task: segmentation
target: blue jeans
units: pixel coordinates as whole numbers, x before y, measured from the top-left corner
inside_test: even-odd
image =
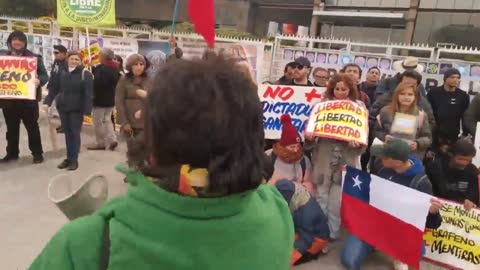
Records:
[[[344,247],[341,254],[341,264],[349,270],[360,270],[361,266],[367,257],[375,250],[374,247],[361,240],[354,235],[350,235],[346,240]]]
[[[78,112],[60,112],[60,116],[62,125],[64,130],[65,138],[67,153],[67,159],[70,161],[77,161],[81,143],[81,137],[80,135],[83,122],[83,114]]]
[[[375,250],[374,247],[365,242],[353,235],[349,235],[344,245],[341,255],[341,264],[349,270],[360,270],[361,266],[367,257]],[[426,252],[426,248],[424,244],[422,246],[422,257]]]

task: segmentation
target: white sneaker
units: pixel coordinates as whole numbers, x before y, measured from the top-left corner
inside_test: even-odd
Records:
[[[409,269],[408,265],[396,260],[393,262],[393,266],[394,270],[409,270]]]

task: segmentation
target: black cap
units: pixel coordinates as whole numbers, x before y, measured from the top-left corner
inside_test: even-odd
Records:
[[[409,144],[403,140],[395,139],[394,140],[390,140],[382,145],[372,145],[370,151],[373,157],[374,156],[388,158],[395,160],[403,161],[407,161],[411,154],[411,152]]]
[[[54,50],[56,50],[61,53],[65,53],[66,55],[67,51],[67,48],[65,46],[61,45],[55,45],[53,46]]]
[[[295,63],[304,67],[310,68],[311,67],[311,63],[310,62],[307,58],[302,56],[303,57],[297,57],[299,58],[295,59]]]

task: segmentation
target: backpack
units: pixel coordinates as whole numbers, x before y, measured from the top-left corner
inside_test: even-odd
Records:
[[[300,162],[300,164],[302,171],[302,181],[305,176],[306,170],[306,162],[305,155]],[[271,156],[272,164],[274,167],[275,162],[277,158],[277,155],[272,151]]]

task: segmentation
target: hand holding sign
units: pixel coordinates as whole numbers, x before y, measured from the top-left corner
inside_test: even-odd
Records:
[[[345,141],[349,142],[351,147],[358,147],[361,145],[367,145],[368,141],[368,117],[366,108],[355,102],[350,100],[330,100],[317,103],[313,108],[307,125],[306,132],[310,136],[315,136]]]
[[[476,208],[477,206],[471,201],[467,199],[464,202],[464,206],[467,211],[471,211],[469,210]]]

